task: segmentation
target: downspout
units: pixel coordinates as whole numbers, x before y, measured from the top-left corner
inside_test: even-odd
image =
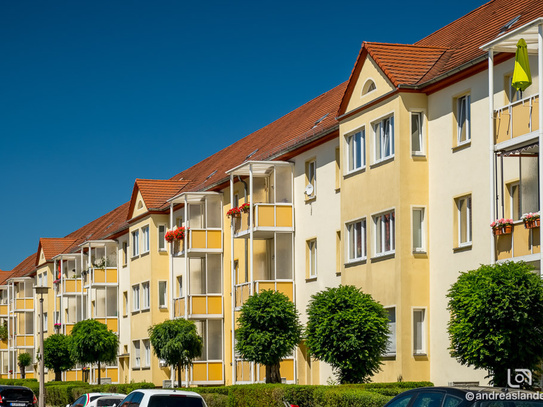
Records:
[[[254,224],[254,215],[253,211],[254,203],[252,201],[249,213],[249,220],[250,242],[250,247],[249,252],[250,260],[249,258],[250,266],[250,286],[249,293],[251,297],[254,293],[254,271],[253,273],[254,259],[253,257],[254,253],[254,242],[253,238]],[[252,164],[249,164],[250,184],[250,197],[251,201],[255,200],[253,192],[254,186],[253,168]],[[255,363],[251,361],[251,383],[255,383],[254,377]]]
[[[230,230],[230,255],[231,277],[231,291],[230,289],[231,295],[231,349],[232,371],[231,370],[232,378],[232,384],[236,384],[236,369],[235,346],[235,304],[236,286],[234,262],[234,223],[235,222],[231,221]],[[230,200],[231,206],[233,205],[234,193],[234,183],[233,176],[231,173],[230,178]]]
[[[189,228],[190,226],[188,218],[188,206],[187,197],[185,193],[184,200],[184,211],[185,229],[184,248],[183,246],[185,261],[185,273],[184,271],[186,281],[184,285],[185,303],[185,319],[188,320],[189,291],[190,283],[190,279],[189,260],[187,251],[189,235]],[[189,368],[185,368],[185,383],[188,389],[189,385]]]
[[[488,76],[489,98],[489,155],[489,165],[490,171],[489,171],[491,195],[490,200],[491,218],[489,223],[492,223],[496,217],[496,174],[495,172],[497,169],[494,164],[495,160],[494,141],[494,86],[493,82],[494,78],[494,51],[491,47],[488,52]],[[490,244],[490,260],[491,264],[495,264],[495,239],[493,235],[491,235]]]
[[[172,242],[168,242],[169,246],[169,250],[170,264],[169,263],[170,271],[170,320],[173,320],[175,315],[174,309],[175,305],[174,298],[174,284],[175,280],[174,271],[173,246],[173,240]],[[169,230],[173,230],[173,217],[174,207],[173,202],[170,202]],[[170,369],[170,380],[173,388],[174,388],[175,378],[175,367],[173,364]]]
[[[539,103],[539,150],[541,155],[541,148],[543,145],[543,105],[542,101],[543,93],[543,24],[538,24],[538,81]],[[543,190],[542,186],[543,174],[543,163],[540,156],[538,157],[539,171],[539,210],[541,213],[541,206],[543,202]],[[541,267],[543,263],[543,251],[540,251],[540,274],[541,272]],[[543,228],[540,227],[540,243],[543,238]]]

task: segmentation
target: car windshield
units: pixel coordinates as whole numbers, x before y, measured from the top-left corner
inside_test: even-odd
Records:
[[[157,395],[151,396],[149,402],[148,407],[203,407],[204,405],[201,399],[199,398],[182,395],[170,394],[172,395]]]
[[[124,398],[125,397],[103,397],[99,399],[98,398],[97,403],[96,402],[97,407],[107,407],[119,405],[120,403]]]

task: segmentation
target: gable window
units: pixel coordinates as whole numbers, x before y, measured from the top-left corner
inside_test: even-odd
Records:
[[[347,224],[348,246],[348,260],[349,262],[362,260],[366,258],[366,221],[367,220],[363,219],[358,221]]]
[[[365,167],[365,131],[363,128],[362,130],[350,135],[346,136],[347,152],[347,166],[348,172],[352,172]]]
[[[139,285],[135,285],[132,287],[133,297],[133,303],[132,310],[135,311],[139,311],[140,309],[140,289]]]
[[[150,287],[149,282],[144,282],[146,283],[142,283],[142,309],[145,310],[150,308]]]
[[[375,255],[385,255],[394,253],[395,249],[395,214],[393,210],[392,211],[375,216],[374,215],[375,237]]]
[[[394,117],[390,116],[378,122],[373,124],[374,136],[374,154],[375,162],[378,162],[394,156]]]
[[[364,83],[362,91],[362,96],[363,96],[375,90],[376,90],[376,86],[373,80],[369,79]]]
[[[456,102],[457,124],[457,144],[460,145],[468,142],[471,140],[470,119],[470,94],[457,98]]]
[[[306,180],[306,188],[305,192],[306,196],[306,199],[313,199],[316,195],[316,159],[305,162]]]
[[[425,212],[424,208],[414,208],[412,211],[412,236],[413,252],[425,252],[425,237],[424,233],[425,227]]]
[[[385,356],[395,356],[396,354],[396,310],[394,306],[389,308],[385,308],[389,320],[388,325],[389,329],[387,349],[386,350]]]
[[[458,198],[455,201],[457,211],[458,237],[458,246],[469,246],[472,242],[472,232],[471,228],[472,222],[472,216],[471,212],[472,204],[471,195]]]
[[[136,230],[132,232],[132,256],[135,257],[139,255],[139,230]]]
[[[425,315],[425,309],[413,309],[413,355],[421,355],[426,354],[426,338]]]
[[[423,140],[423,116],[422,112],[411,112],[411,139],[412,155],[424,155]]]
[[[158,250],[161,251],[165,251],[166,249],[165,232],[166,234],[166,225],[162,224],[163,225],[158,225]]]
[[[317,278],[317,242],[315,238],[311,240],[307,241],[307,262],[308,278]]]
[[[142,228],[142,253],[146,253],[149,252],[150,248],[150,241],[149,230],[149,226],[146,226]]]

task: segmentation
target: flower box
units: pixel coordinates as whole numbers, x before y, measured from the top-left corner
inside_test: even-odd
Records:
[[[493,230],[493,234],[496,236],[504,235],[507,234],[511,234],[513,229],[513,220],[511,219],[506,219],[502,218],[496,220],[490,224],[490,225]]]
[[[524,221],[524,225],[526,229],[532,229],[540,227],[540,218],[532,220]]]
[[[227,212],[227,216],[230,218],[239,218],[241,215],[241,211],[239,207],[233,207]]]
[[[502,228],[502,235],[504,235],[511,234],[513,230],[513,225],[507,224],[509,225],[504,225]]]

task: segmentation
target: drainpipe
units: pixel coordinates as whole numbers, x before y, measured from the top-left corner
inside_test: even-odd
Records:
[[[188,227],[190,227],[188,216],[188,207],[187,196],[185,193],[184,200],[184,209],[185,231],[184,245],[185,269],[185,273],[184,271],[186,281],[184,285],[185,303],[185,319],[188,320],[189,291],[190,283],[190,279],[189,260],[187,250],[188,245],[189,233]],[[188,389],[189,386],[189,371],[188,367],[185,371],[185,382]]]
[[[236,370],[235,345],[235,300],[236,290],[235,283],[234,252],[234,222],[231,222],[230,229],[230,238],[231,242],[230,247],[231,283],[231,329],[231,341],[232,379],[232,384],[236,384]],[[230,178],[230,198],[231,206],[233,205],[234,193],[234,183],[233,176],[231,173]]]
[[[489,171],[491,195],[490,198],[491,218],[489,223],[496,219],[495,201],[496,197],[496,178],[494,162],[494,157],[495,153],[494,148],[494,82],[493,84],[494,76],[494,49],[490,48],[488,52],[488,76],[489,98],[489,140],[490,138],[489,147],[490,151],[489,160]],[[493,234],[490,240],[490,260],[491,264],[495,264],[495,239]]]
[[[174,283],[175,279],[174,274],[173,244],[173,242],[168,242],[169,247],[170,269],[170,320],[174,320],[173,319],[175,315],[174,310],[175,305],[174,298]],[[170,202],[169,230],[173,230],[173,217],[174,207],[173,202]],[[173,364],[170,369],[170,380],[173,388],[174,388],[175,376],[175,367]]]
[[[249,252],[250,260],[249,258],[250,266],[250,286],[249,294],[252,295],[254,294],[254,274],[253,270],[254,262],[254,242],[253,238],[254,222],[254,216],[252,208],[254,207],[254,202],[253,202],[251,204],[251,209],[249,212],[249,220],[250,242],[250,247]],[[254,201],[254,186],[253,168],[252,164],[249,164],[250,184],[250,200]],[[251,383],[254,383],[254,371],[255,365],[253,361],[251,364]]]
[[[539,103],[539,149],[541,155],[541,148],[543,145],[543,96],[543,24],[538,24],[538,81]],[[541,213],[541,206],[543,202],[543,190],[542,186],[543,174],[543,164],[540,156],[539,159],[539,205],[539,210]],[[540,252],[540,275],[541,273],[541,267],[543,264],[543,251]],[[543,238],[543,228],[540,228],[540,243]]]

